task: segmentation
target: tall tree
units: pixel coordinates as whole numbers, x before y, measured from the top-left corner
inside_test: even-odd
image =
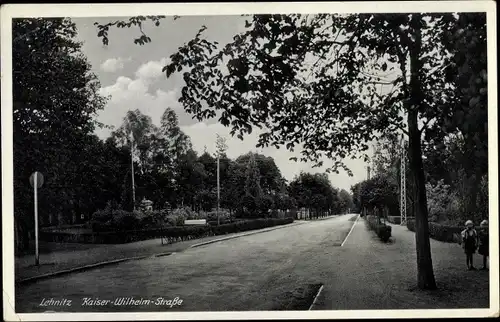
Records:
[[[339,198],[340,208],[342,212],[346,212],[353,209],[353,201],[352,197],[350,193],[344,189],[341,189],[339,193]]]
[[[194,208],[197,204],[197,192],[202,190],[207,176],[204,166],[198,159],[196,152],[190,149],[186,154],[182,155],[179,164],[178,173],[176,177],[176,198],[172,200],[172,206],[181,206],[188,205]]]
[[[297,202],[297,206],[300,208],[306,208],[310,215],[318,217],[321,213],[326,212],[330,214],[335,213],[339,213],[340,209],[338,192],[331,184],[326,173],[321,174],[318,173],[314,174],[301,172],[290,184],[290,194]]]
[[[140,110],[136,109],[136,110],[127,112],[119,128],[112,132],[111,136],[119,146],[130,146],[134,152],[134,157],[138,162],[140,167],[139,169],[142,174],[151,170],[154,164],[152,163],[155,140],[158,136],[158,130],[152,121],[151,117],[143,114]]]
[[[54,224],[48,214],[53,214],[62,221],[71,222],[75,217],[66,209],[74,210],[75,205],[72,201],[80,188],[76,183],[82,177],[76,168],[88,157],[81,153],[85,148],[87,135],[93,132],[97,124],[93,119],[97,112],[104,107],[105,99],[98,93],[100,85],[87,59],[82,52],[82,44],[76,40],[77,28],[70,19],[55,18],[45,19],[22,18],[12,20],[13,108],[14,197],[14,209],[16,228],[19,233],[17,240],[27,241],[27,231],[33,228],[31,188],[28,181],[30,174],[34,171],[41,171],[45,177],[44,187],[40,191],[40,207],[39,212],[41,224]]]
[[[261,154],[255,153],[248,153],[237,158],[238,162],[242,162],[246,163],[252,156],[255,158],[260,175],[260,185],[262,189],[265,194],[271,195],[280,190],[281,188],[283,178],[280,171],[275,162],[273,158]]]
[[[250,216],[255,217],[259,215],[257,212],[260,210],[262,201],[263,194],[262,189],[260,183],[260,172],[256,160],[254,153],[250,153],[246,168],[245,175],[245,189],[244,202],[246,206]]]
[[[171,163],[174,168],[178,163],[181,156],[182,155],[186,154],[188,150],[192,149],[192,144],[190,139],[181,129],[178,122],[178,117],[175,111],[171,108],[167,108],[164,112],[161,119],[161,123],[160,132],[165,153],[169,158]]]
[[[236,216],[241,217],[245,216],[243,207],[244,205],[243,201],[245,196],[246,170],[247,163],[243,163],[239,158],[235,161],[230,162],[227,170],[228,176],[227,182],[229,187],[223,191],[223,207],[227,207],[231,212],[234,211],[236,212]]]

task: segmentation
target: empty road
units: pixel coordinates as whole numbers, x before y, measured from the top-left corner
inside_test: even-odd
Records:
[[[187,311],[203,311],[260,310],[285,309],[290,301],[290,294],[309,284],[321,283],[334,270],[342,267],[342,260],[335,255],[351,229],[356,215],[352,214],[307,223],[193,248],[169,256],[133,261],[41,281],[18,288],[16,294],[16,312],[65,311],[70,312],[115,311],[160,311],[164,310]],[[142,301],[131,304],[129,298]]]

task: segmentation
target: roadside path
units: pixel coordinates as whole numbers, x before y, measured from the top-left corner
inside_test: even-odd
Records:
[[[457,308],[489,308],[489,271],[467,271],[465,265],[465,256],[460,245],[431,240],[431,247],[434,272],[439,291],[421,291],[416,288],[416,249],[414,233],[408,230],[406,226],[392,225],[392,241],[386,244],[382,243],[373,231],[368,231],[364,219],[359,219],[355,225],[352,232],[342,247],[338,249],[337,257],[341,258],[337,265],[332,267],[331,273],[324,282],[325,286],[314,308],[316,310],[327,310],[400,309]],[[476,254],[474,259],[477,267],[479,267],[481,258]]]
[[[154,239],[124,244],[70,245],[68,246],[74,248],[81,245],[83,249],[60,250],[49,253],[44,253],[40,254],[40,266],[34,266],[34,255],[27,255],[15,258],[15,277],[16,283],[29,279],[64,271],[82,268],[88,268],[97,264],[111,264],[120,262],[122,260],[146,258],[157,255],[165,255],[183,251],[198,244],[214,242],[220,239],[236,238],[242,236],[291,227],[309,222],[299,220],[290,224],[277,226],[256,230],[224,235],[213,236],[185,241],[164,245],[161,244],[161,239]],[[46,243],[48,248],[53,244],[53,248],[62,247],[56,243]]]

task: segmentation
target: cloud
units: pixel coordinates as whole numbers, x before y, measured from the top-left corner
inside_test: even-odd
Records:
[[[163,113],[167,107],[175,109],[179,109],[178,96],[176,89],[166,91],[159,89],[154,90],[153,85],[155,78],[159,78],[159,74],[155,72],[155,66],[158,66],[163,62],[151,61],[140,66],[137,70],[135,79],[124,76],[120,76],[116,79],[115,83],[109,86],[101,88],[100,92],[102,96],[110,97],[104,109],[98,115],[98,121],[116,128],[120,126],[127,111],[138,109],[144,114],[150,116],[155,124],[159,125]],[[97,129],[96,134],[103,139],[108,137],[111,132],[109,129]]]
[[[272,147],[257,149],[256,145],[258,141],[258,137],[261,131],[256,129],[249,135],[245,136],[243,141],[229,134],[230,129],[225,127],[219,123],[215,124],[198,123],[191,125],[181,127],[184,132],[189,135],[193,144],[193,149],[197,151],[199,154],[203,153],[206,147],[207,152],[214,153],[216,136],[218,134],[226,139],[228,148],[226,153],[230,158],[234,159],[241,155],[251,151],[263,154],[272,157],[283,175],[287,180],[292,181],[301,171],[313,173],[318,173],[325,172],[326,167],[332,164],[329,160],[324,159],[325,167],[317,168],[313,168],[311,163],[290,161],[289,157],[300,157],[300,149],[293,152],[288,151],[284,147],[279,149]],[[345,162],[353,172],[353,177],[349,177],[348,174],[342,171],[338,174],[329,174],[329,178],[333,186],[342,189],[349,191],[351,186],[364,179],[366,174],[365,163],[361,160],[356,160],[346,159]]]
[[[123,69],[124,67],[124,63],[131,60],[131,58],[124,59],[124,58],[119,57],[117,58],[110,58],[103,62],[100,66],[101,70],[105,72],[112,73],[116,72]]]
[[[159,61],[150,61],[140,66],[138,70],[137,70],[135,74],[137,78],[148,80],[155,80],[159,78],[159,77],[163,75],[162,69],[168,62],[167,58],[163,58]]]

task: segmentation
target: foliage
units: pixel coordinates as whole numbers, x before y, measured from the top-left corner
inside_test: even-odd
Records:
[[[436,222],[440,222],[449,219],[460,219],[460,214],[459,203],[457,199],[456,193],[454,193],[449,185],[444,184],[444,180],[440,180],[434,186],[429,182],[426,186],[428,202],[428,206],[430,218],[430,221]]]
[[[231,215],[228,211],[224,210],[219,210],[219,213],[217,213],[217,211],[206,212],[206,217],[207,221],[217,221],[218,219],[218,218],[222,221],[227,221],[231,220]]]
[[[388,216],[387,219],[390,223],[399,225],[400,223],[401,225],[401,217],[399,216]]]
[[[375,175],[384,175],[389,177],[392,182],[397,183],[399,178],[400,157],[401,137],[398,137],[397,133],[387,133],[384,137],[378,140],[375,145],[375,149],[374,154],[371,160],[371,163],[373,167],[373,171]]]
[[[255,156],[251,154],[247,163],[245,174],[245,192],[243,200],[245,206],[249,214],[255,216],[259,214],[262,207],[262,201],[263,193],[262,189],[260,185],[260,172],[258,168],[256,163]]]
[[[353,202],[353,198],[349,192],[343,189],[339,192],[339,208],[341,213],[347,212],[348,210],[353,208],[354,206]]]
[[[327,212],[337,214],[342,211],[341,207],[342,207],[339,196],[339,192],[333,187],[328,178],[327,174],[313,174],[301,172],[290,184],[290,196],[294,198],[297,203],[297,207],[315,210],[315,214],[318,215],[322,212]]]
[[[114,192],[108,190],[110,181],[103,182],[103,177],[108,173],[119,168],[118,164],[104,164],[98,156],[103,152],[104,144],[91,134],[98,125],[93,119],[97,112],[104,107],[105,99],[98,93],[100,85],[87,59],[82,53],[82,44],[76,40],[76,28],[70,19],[54,18],[24,18],[12,20],[13,122],[13,153],[14,171],[13,175],[14,191],[14,215],[18,247],[27,246],[28,232],[34,228],[32,193],[28,180],[32,172],[39,171],[44,175],[45,181],[43,188],[39,192],[39,202],[40,225],[47,225],[81,220],[79,212],[88,214],[105,205],[105,201],[95,200],[92,187],[97,187],[101,190],[104,198],[114,197]],[[120,159],[121,151],[113,150],[106,153],[110,160]],[[75,208],[78,212],[72,213]]]
[[[391,237],[392,227],[380,222],[379,218],[376,216],[368,215],[366,218],[366,222],[369,228],[375,231],[377,235],[383,242],[387,242],[390,238]]]
[[[464,229],[464,220],[458,225],[445,225],[431,222],[429,223],[430,233],[431,238],[441,241],[445,242],[456,243],[460,243],[461,239],[460,235],[462,230]],[[407,221],[407,226],[410,231],[415,231],[415,221],[411,219]],[[476,227],[477,230],[481,228]]]
[[[167,215],[166,220],[167,218],[167,223],[173,226],[177,226],[184,225],[185,220],[191,216],[193,212],[192,212],[190,208],[186,207],[182,207],[184,208],[177,208],[172,210],[170,214]]]
[[[390,180],[387,175],[378,175],[368,180],[366,180],[356,185],[351,188],[354,195],[353,200],[359,209],[366,209],[372,212],[375,208],[382,209],[387,207],[392,215],[399,215],[398,186],[392,182]]]
[[[137,211],[129,212],[127,211],[107,208],[95,212],[92,216],[90,222],[93,232],[119,231],[123,231],[137,229],[141,227],[142,229],[147,228],[156,227],[162,223],[165,218],[165,214],[157,212],[145,212]]]
[[[383,85],[388,72],[400,67],[402,75],[407,72],[404,60],[412,48],[412,41],[423,48],[416,48],[421,52],[420,63],[423,67],[419,72],[430,75],[428,82],[438,82],[448,69],[446,54],[460,48],[451,42],[463,34],[459,30],[483,18],[479,15],[428,14],[424,15],[391,14],[365,15],[253,15],[246,25],[247,30],[234,37],[234,41],[221,48],[203,38],[204,26],[193,40],[171,56],[172,63],[164,68],[167,76],[188,66],[189,71],[185,74],[186,86],[181,100],[187,110],[201,118],[208,118],[214,116],[213,110],[223,110],[222,120],[240,135],[251,131],[251,124],[258,126],[264,124],[274,130],[261,136],[262,143],[282,145],[290,141],[289,149],[293,149],[295,142],[288,138],[299,137],[297,141],[311,143],[307,150],[326,145],[327,139],[320,142],[306,135],[307,126],[311,121],[309,106],[300,106],[314,101],[314,93],[321,94],[316,99],[336,112],[334,104],[344,100],[357,103],[356,112],[363,111],[363,102],[357,102],[355,98],[364,96],[377,103],[387,105],[400,100],[409,94],[406,77],[396,77],[386,81],[387,85],[404,89],[390,92],[385,100],[376,96],[377,85]],[[399,128],[401,124],[399,115],[389,112],[376,118],[381,122]],[[304,110],[284,116],[272,112],[284,106],[298,106]],[[313,58],[315,70],[306,77],[303,73],[305,56]],[[343,90],[344,84],[368,89],[369,96],[361,90],[355,92]],[[339,117],[334,113],[325,113],[327,118],[334,118],[337,122],[346,113],[354,113],[354,108]],[[438,44],[441,51],[424,54],[431,51],[429,43]],[[227,58],[229,73],[224,73],[219,68]],[[314,151],[307,151],[304,157],[318,159]],[[427,95],[428,104],[440,104],[438,100]],[[370,74],[363,70],[370,68],[380,71],[379,75]],[[358,131],[362,139],[365,132],[359,128],[346,127],[346,129]],[[288,99],[287,94],[298,89],[300,94]],[[334,80],[333,88],[324,86],[326,80]],[[471,48],[480,49],[477,38]],[[432,112],[426,116],[435,118],[442,116]],[[381,128],[375,128],[372,124],[372,130],[388,133]],[[251,72],[258,69],[263,74],[258,76]],[[295,127],[283,128],[284,124],[299,125]],[[332,132],[329,136],[338,136],[341,132]],[[217,89],[208,87],[212,84],[218,84]],[[336,75],[327,73],[336,68]],[[360,150],[366,150],[367,146],[359,145]],[[309,122],[301,127],[303,119]],[[329,157],[336,158],[333,150]],[[403,30],[402,25],[412,27]],[[203,108],[199,101],[207,103]],[[422,39],[413,37],[418,33]],[[357,80],[349,85],[348,80]],[[345,121],[353,114],[347,114]],[[326,57],[336,57],[332,61]],[[277,98],[275,93],[282,93]],[[198,68],[190,68],[195,64]],[[400,105],[392,107],[400,109]],[[298,116],[299,120],[291,120]],[[311,79],[313,73],[316,77]]]

